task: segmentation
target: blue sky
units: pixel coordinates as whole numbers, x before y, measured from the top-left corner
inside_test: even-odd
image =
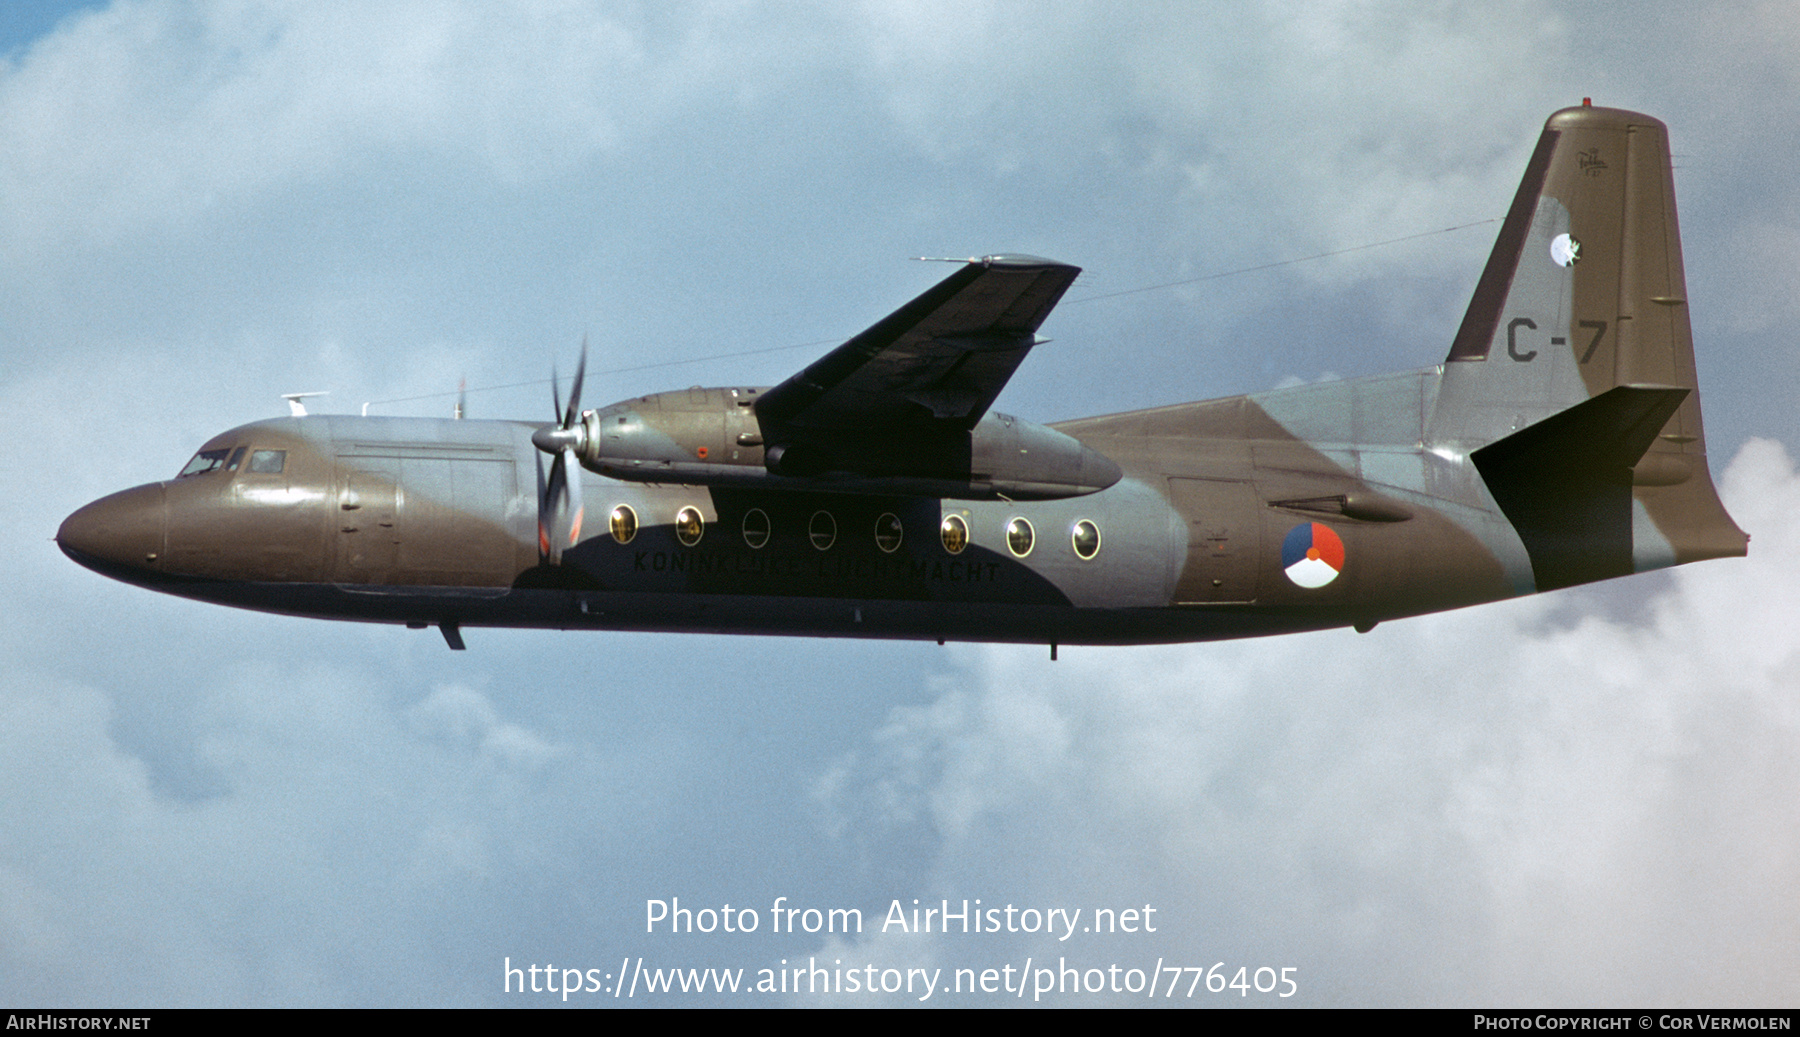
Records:
[[[80,11],[102,9],[106,4],[95,2],[71,2],[67,0],[17,0],[0,9],[0,53],[12,56],[55,28],[58,22]]]
[[[1793,1004],[1800,911],[1800,661],[1792,340],[1800,199],[1792,169],[1800,32],[1777,3],[1694,20],[1687,5],[1361,3],[1108,6],[961,2],[843,5],[120,3],[15,8],[0,26],[0,410],[8,612],[0,649],[0,1001],[44,1005],[529,1005],[502,992],[503,960],[612,971],[618,963],[758,969],[815,956],[882,967],[995,967],[1037,959],[1295,967],[1301,1005]],[[1586,95],[1670,124],[1713,468],[1752,544],[1751,558],[1378,628],[1225,645],[1063,650],[773,639],[476,631],[455,655],[432,633],[258,616],[164,598],[80,571],[49,540],[64,515],[102,493],[171,475],[209,435],[282,412],[281,392],[330,390],[316,410],[446,415],[462,376],[476,417],[549,418],[548,385],[533,383],[590,337],[590,403],[692,384],[773,384],[945,274],[908,256],[1030,251],[1086,268],[999,406],[1044,421],[1437,363],[1493,240],[1493,224],[1159,292],[1082,299],[1478,222],[1503,214],[1544,117]],[[1159,932],[1061,942],[1038,935],[644,934],[646,900],[760,908],[779,898],[879,917],[894,899],[1090,909],[1155,904]]]

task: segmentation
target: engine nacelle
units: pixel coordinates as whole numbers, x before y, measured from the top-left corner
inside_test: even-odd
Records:
[[[1072,437],[1042,425],[990,411],[969,431],[923,422],[918,428],[867,433],[823,432],[766,445],[753,407],[761,388],[697,388],[645,396],[586,413],[584,467],[623,480],[839,492],[920,495],[964,499],[1051,499],[1095,493],[1119,481],[1123,472],[1114,462]]]

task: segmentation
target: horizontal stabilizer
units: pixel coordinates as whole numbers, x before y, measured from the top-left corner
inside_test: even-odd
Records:
[[[1520,536],[1531,559],[1537,590],[1542,591],[1633,573],[1633,469],[1689,393],[1687,388],[1657,385],[1619,385],[1475,451],[1471,456],[1499,507]]]

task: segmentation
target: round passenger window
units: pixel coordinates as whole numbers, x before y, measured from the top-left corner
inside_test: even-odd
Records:
[[[1031,552],[1035,537],[1033,528],[1029,521],[1021,517],[1016,517],[1008,523],[1006,534],[1009,550],[1018,557],[1025,557]]]
[[[691,547],[699,543],[704,533],[704,521],[699,511],[691,506],[680,509],[675,522],[675,533],[681,544]]]
[[[961,516],[952,514],[945,517],[940,526],[941,540],[946,551],[951,554],[959,554],[966,548],[969,538],[967,525]]]
[[[833,545],[837,532],[837,525],[834,517],[828,512],[822,510],[814,513],[809,524],[809,536],[812,544],[818,551],[826,551]]]
[[[892,513],[884,513],[877,518],[875,529],[875,539],[878,546],[884,553],[892,553],[900,548],[903,537],[903,525],[898,516]]]
[[[1090,560],[1095,557],[1099,549],[1101,540],[1099,527],[1093,522],[1085,519],[1076,522],[1072,530],[1072,545],[1075,554],[1083,560]]]
[[[753,549],[760,549],[766,545],[770,537],[771,531],[770,519],[762,509],[752,508],[744,516],[742,526],[743,537],[747,545]]]
[[[628,505],[620,504],[612,510],[609,517],[609,526],[611,535],[616,542],[622,545],[630,543],[634,538],[638,529],[638,519],[634,510]]]

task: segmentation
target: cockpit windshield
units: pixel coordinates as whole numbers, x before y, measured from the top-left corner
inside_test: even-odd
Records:
[[[242,448],[238,449],[234,457],[231,447],[199,451],[178,474],[177,478],[181,478],[203,474],[228,467],[235,468],[243,452]]]

